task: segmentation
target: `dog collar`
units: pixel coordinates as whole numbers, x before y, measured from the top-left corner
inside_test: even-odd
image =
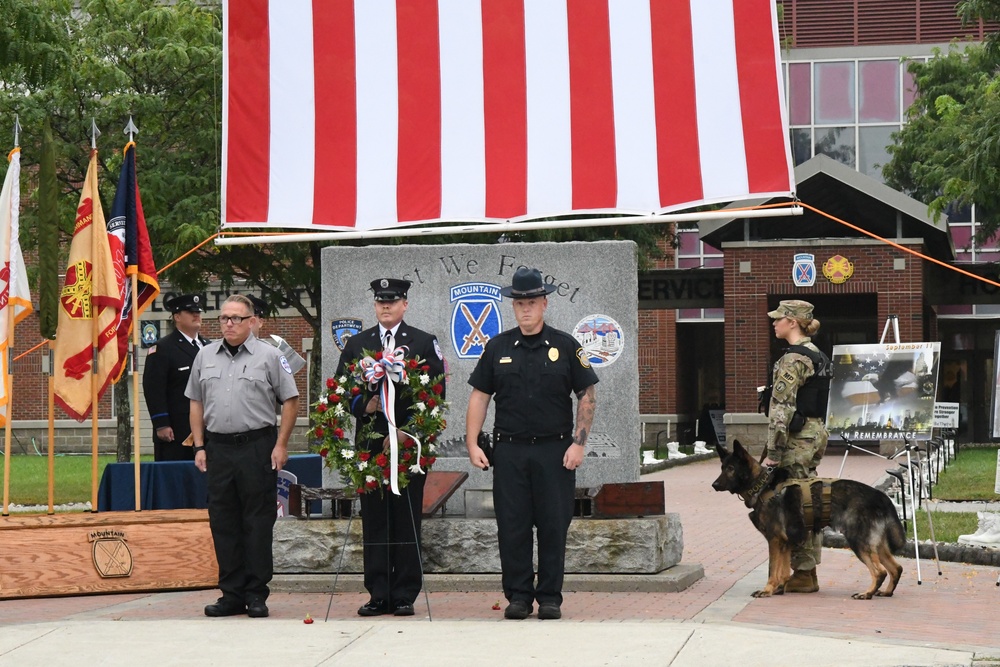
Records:
[[[757,478],[752,486],[746,491],[745,495],[742,496],[745,504],[748,508],[753,506],[757,501],[762,491],[767,487],[773,476],[775,468],[770,466],[763,466],[761,475]]]

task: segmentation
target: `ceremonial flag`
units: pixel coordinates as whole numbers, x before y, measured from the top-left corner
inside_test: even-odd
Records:
[[[54,372],[55,400],[69,416],[79,421],[85,420],[112,380],[111,373],[118,363],[117,327],[121,300],[111,254],[106,225],[97,184],[97,150],[92,150],[78,208],[64,285],[60,295],[55,348],[55,367]],[[92,371],[98,374],[98,389],[96,398],[92,396]],[[97,369],[93,369],[93,352],[95,343],[98,351]],[[94,318],[97,318],[97,340],[94,341]]]
[[[775,3],[769,0],[224,0],[224,103],[222,201],[223,226],[295,227],[314,230],[391,228],[400,225],[440,221],[505,222],[579,213],[665,213],[704,204],[793,194],[794,184],[785,111]]]
[[[122,302],[117,332],[119,361],[111,377],[117,382],[125,367],[128,356],[128,344],[136,320],[156,297],[159,292],[158,278],[143,212],[136,174],[135,143],[130,141],[125,148],[118,186],[107,226],[112,257]],[[134,273],[137,278],[137,313],[133,313],[132,302],[132,282],[131,277]]]
[[[10,317],[15,325],[31,314],[33,310],[26,272],[19,243],[19,192],[20,148],[13,148],[8,157],[9,164],[0,196],[0,253],[3,265],[0,271],[0,367],[2,374],[0,381],[0,426],[5,426],[9,413],[10,398],[7,392],[6,379],[9,372],[8,356]]]

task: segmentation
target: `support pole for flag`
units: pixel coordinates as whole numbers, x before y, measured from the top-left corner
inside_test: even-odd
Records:
[[[141,449],[140,444],[138,411],[139,391],[138,360],[139,338],[139,328],[136,321],[133,325],[131,364],[132,368],[132,397],[133,447],[135,498],[135,512],[141,511],[140,474],[140,457]],[[133,318],[137,317],[138,311],[138,278],[136,272],[131,272],[131,289]]]
[[[5,394],[7,398],[5,421],[5,435],[3,483],[3,516],[8,516],[11,448],[12,394],[12,382],[13,344],[14,319],[11,305],[8,305],[7,322],[7,336],[8,346],[6,351],[7,355],[7,371],[4,375],[3,381],[5,385]]]
[[[92,287],[90,296],[91,304],[92,332],[92,380],[91,384],[92,458],[91,472],[92,476],[92,512],[96,513],[98,509],[98,456],[99,434],[98,426],[99,406],[99,339],[100,333],[99,306],[95,301],[96,286],[101,284],[99,273],[100,269],[99,262],[93,261],[92,268],[91,283]],[[92,242],[91,257],[95,258],[99,256],[98,245],[99,234],[96,228],[91,233]],[[96,140],[100,132],[96,125],[96,119],[92,119],[92,151],[97,151]],[[98,196],[95,190],[94,197]]]
[[[55,394],[54,353],[55,340],[48,340],[48,347],[48,514],[54,514],[54,449],[55,445],[54,432],[54,398]]]
[[[13,399],[12,392],[13,376],[12,371],[14,344],[14,320],[12,304],[8,304],[7,321],[7,371],[4,378],[6,397],[7,397],[5,427],[4,483],[3,516],[8,516],[10,469],[10,447],[12,432],[12,409]]]

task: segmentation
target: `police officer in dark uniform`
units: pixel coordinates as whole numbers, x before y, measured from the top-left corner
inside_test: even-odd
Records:
[[[157,341],[148,351],[143,376],[143,391],[148,412],[154,428],[154,459],[158,461],[181,460],[194,460],[193,448],[182,444],[190,434],[189,415],[190,401],[184,394],[193,360],[203,346],[210,342],[200,335],[202,306],[201,296],[194,294],[184,294],[166,300],[164,305],[172,314],[175,330]]]
[[[598,380],[582,347],[572,336],[544,323],[547,295],[556,288],[543,282],[540,271],[523,267],[515,271],[511,286],[501,290],[502,296],[511,297],[518,326],[491,338],[468,381],[473,388],[466,419],[466,443],[472,465],[485,469],[490,463],[477,441],[484,423],[491,394],[496,402],[493,457],[494,475],[493,489],[504,594],[509,602],[504,613],[506,619],[523,619],[532,613],[532,603],[538,601],[538,619],[560,619],[567,533],[573,514],[576,470],[582,463],[596,405],[595,385]],[[534,526],[538,533],[538,575],[536,584],[532,559]],[[578,397],[575,425],[571,395]]]
[[[413,603],[421,589],[422,577],[419,544],[425,475],[413,474],[399,497],[386,488],[363,494],[361,500],[363,539],[364,583],[371,599],[357,611],[360,616],[375,616],[391,613],[398,616],[414,615]],[[368,352],[372,354],[385,349],[407,348],[405,359],[421,358],[429,368],[426,374],[433,378],[444,373],[443,354],[435,336],[406,324],[402,319],[408,307],[407,293],[412,282],[394,278],[379,278],[371,282],[377,325],[363,331],[347,340],[335,374],[339,377],[347,372],[347,367]],[[367,423],[373,423],[375,433],[388,434],[388,426],[378,395],[365,391],[353,400],[350,407],[356,423],[356,439]],[[395,420],[400,427],[408,421],[412,398],[395,395]],[[377,454],[383,452],[389,437],[355,443],[357,447]]]

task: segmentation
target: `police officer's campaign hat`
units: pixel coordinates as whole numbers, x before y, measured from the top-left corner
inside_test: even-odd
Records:
[[[792,318],[798,320],[812,320],[814,307],[811,303],[800,300],[784,300],[779,303],[778,308],[768,313],[768,316],[773,319],[778,319],[786,317]]]
[[[407,299],[408,290],[412,283],[406,280],[391,278],[378,278],[370,282],[370,289],[374,294],[374,301],[395,301],[401,299]]]
[[[253,306],[254,315],[260,318],[266,317],[269,309],[268,303],[261,298],[254,295],[248,294],[247,298],[252,302]]]
[[[529,298],[547,295],[557,288],[553,285],[544,283],[540,271],[532,268],[521,267],[517,269],[513,277],[511,286],[502,288],[500,293],[504,296],[514,298]]]
[[[164,305],[170,312],[175,314],[184,311],[195,313],[200,313],[203,311],[201,303],[202,301],[200,295],[196,294],[181,294],[165,301]]]

